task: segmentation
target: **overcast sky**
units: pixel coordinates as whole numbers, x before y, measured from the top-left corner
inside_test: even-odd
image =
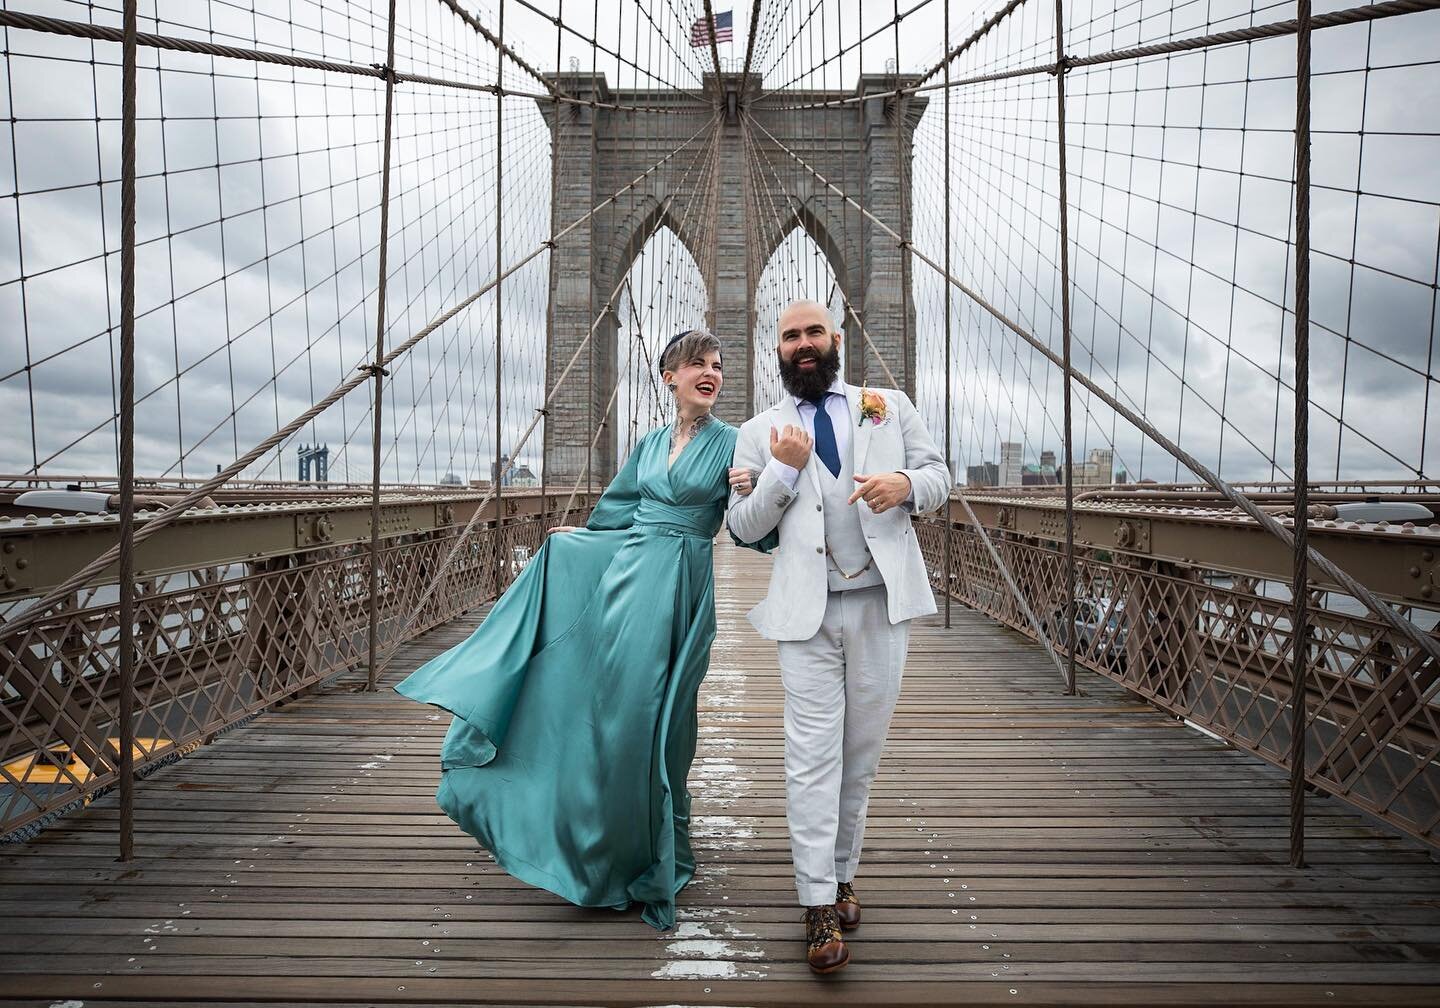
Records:
[[[177,54],[140,53],[137,448],[141,473],[202,476],[287,422],[368,357],[374,341],[383,86],[376,80]],[[1076,71],[1068,76],[1074,344],[1078,367],[1233,479],[1273,478],[1289,471],[1293,327],[1290,262],[1294,39]],[[1315,478],[1430,476],[1437,459],[1429,399],[1440,217],[1440,14],[1426,13],[1316,33],[1312,466]],[[0,131],[0,407],[8,419],[0,451],[3,472],[113,473],[118,257],[118,46],[10,29],[1,98],[14,125]],[[950,163],[953,273],[1049,345],[1059,347],[1054,79],[1042,75],[952,91]],[[495,275],[495,99],[472,92],[408,85],[397,89],[387,344],[403,338]],[[395,365],[388,396],[384,478],[405,481],[486,475],[494,448],[495,297],[485,296]],[[543,12],[561,11],[573,34],[506,0],[505,39],[536,66],[594,67],[617,86],[694,88],[710,57],[684,38],[700,3],[532,1]],[[1016,439],[1031,458],[1059,446],[1059,374],[956,292],[951,314],[952,458],[959,472]],[[370,66],[384,60],[384,1],[177,2],[143,5],[147,29]],[[823,59],[892,17],[890,5],[826,4],[805,24],[787,5],[766,13],[755,49],[766,87],[853,88],[862,53]],[[543,254],[503,284],[503,444],[508,452],[543,401],[548,260]],[[1289,17],[1292,7],[1208,2],[1162,10],[1069,3],[1069,49],[1082,53]],[[504,263],[538,248],[550,225],[549,133],[531,100],[504,102]],[[435,0],[401,0],[396,65],[447,79],[492,83],[497,72],[493,49]],[[293,478],[296,443],[329,443],[333,477],[369,478],[369,396],[362,386],[252,474]],[[929,91],[911,169],[916,247],[943,258],[943,92]],[[1032,3],[952,67],[958,78],[1052,59],[1053,6]],[[944,284],[931,269],[914,266],[920,405],[940,436],[944,426]],[[1098,404],[1077,399],[1077,449],[1114,444],[1118,468],[1162,480],[1177,476],[1173,461]],[[699,270],[677,241],[661,238],[636,266],[632,282],[668,270],[671,295],[637,325],[652,345],[695,301]],[[780,298],[814,285],[823,299],[832,279],[807,238],[797,234],[773,256],[760,296],[762,353]],[[944,48],[943,3],[932,0],[901,24],[900,69],[930,68]],[[115,25],[119,4],[4,0],[3,7]],[[615,408],[643,425],[660,414],[638,366]],[[881,73],[896,54],[893,32],[864,43],[864,70]],[[963,38],[990,10],[951,3],[951,39]],[[721,58],[743,58],[749,5],[735,5],[736,41]],[[499,31],[499,4],[463,1],[485,25]],[[507,62],[505,84],[532,92],[537,82]],[[538,436],[521,456],[538,465]]]

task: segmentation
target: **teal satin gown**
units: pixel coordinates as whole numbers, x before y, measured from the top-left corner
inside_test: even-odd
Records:
[[[685,782],[696,750],[697,692],[707,669],[715,628],[711,543],[723,520],[736,429],[713,419],[667,468],[670,428],[649,433],[599,500],[585,530],[551,536],[467,641],[425,664],[396,687],[401,694],[455,714],[441,751],[442,776],[436,799],[445,813],[489,850],[507,873],[582,906],[622,909],[641,902],[645,921],[662,930],[675,925],[675,897],[695,872],[689,834],[690,799]]]

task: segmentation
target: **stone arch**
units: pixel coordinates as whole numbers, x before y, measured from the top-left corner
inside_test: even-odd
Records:
[[[615,290],[637,260],[652,236],[664,228],[675,234],[697,265],[703,261],[697,235],[684,219],[674,213],[673,202],[662,201],[647,193],[642,195],[620,218],[604,229],[610,233],[604,244],[606,249],[601,255],[599,272],[602,285],[607,292]]]
[[[768,265],[775,252],[787,236],[797,228],[802,229],[816,242],[842,286],[848,293],[851,279],[847,267],[847,258],[839,240],[839,228],[822,206],[816,205],[820,202],[813,197],[807,201],[794,203],[784,221],[766,234],[766,242],[759,260],[763,265]]]

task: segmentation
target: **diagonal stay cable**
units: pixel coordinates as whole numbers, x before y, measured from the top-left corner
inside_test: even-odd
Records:
[[[743,88],[750,73],[754,51],[756,36],[759,23],[763,0],[753,0],[752,10],[749,17],[748,38],[741,76],[741,87]]]
[[[483,25],[473,14],[460,5],[459,0],[439,0],[437,1],[450,10],[501,53],[504,57],[508,58],[532,78],[546,88],[552,98],[563,99],[571,97],[553,81],[548,78]]]
[[[1010,0],[1005,6],[996,12],[963,41],[950,50],[933,66],[920,75],[919,79],[914,82],[914,87],[923,84],[942,71],[952,62],[971,48],[995,28],[1026,1],[1024,0]]]
[[[708,35],[710,50],[717,78],[717,94],[720,86],[721,68],[718,53],[718,47],[716,39],[717,30],[712,5],[712,0],[703,0],[703,4],[706,29]]]
[[[712,132],[718,118],[713,116],[705,126],[614,193],[541,243],[529,253],[463,299],[439,314],[424,327],[388,352],[383,359],[356,368],[351,376],[335,387],[331,392],[213,476],[200,483],[174,503],[158,513],[135,531],[133,542],[138,545],[174,522],[187,510],[300,429],[371,377],[373,368],[384,368],[539,256],[600,211],[616,202],[620,196],[633,189],[708,131]],[[53,606],[111,566],[119,556],[121,547],[118,543],[68,577],[12,622],[4,625],[7,633],[14,633],[34,625],[44,618]]]
[[[607,429],[620,389],[629,376],[634,360],[634,354],[627,356],[624,372],[617,379],[612,389],[605,408],[597,424],[587,452],[586,462],[572,487],[561,515],[558,524],[563,526],[568,518],[581,487],[589,478],[596,448],[602,435]],[[441,571],[437,572],[435,583],[438,584],[439,576],[444,573],[448,565],[442,565]],[[608,303],[602,313],[601,318],[611,310],[612,306]],[[397,637],[402,643],[408,627]]]
[[[634,303],[635,292],[627,272],[625,284],[629,295],[628,303],[636,328],[636,342],[639,349],[646,362],[650,388],[653,400],[660,401],[660,391],[655,379],[654,361],[650,356],[648,346],[644,343],[643,334],[644,322]]]
[[[1164,359],[1156,357],[1151,362],[1177,383],[1194,401],[1208,409],[1227,432],[1232,432],[1281,474],[1288,475],[1289,469],[1210,399],[1203,387]],[[1228,343],[1191,318],[1190,329],[1277,384],[1280,391],[1293,391],[1291,379],[1257,359],[1238,345]],[[1322,402],[1312,400],[1312,408],[1327,419],[1335,422],[1347,435],[1357,437],[1376,453],[1403,468],[1413,468],[1409,462]],[[1109,307],[1088,296],[1091,310],[1099,312],[1124,340],[1135,343],[1140,349],[1148,349],[1145,341]],[[1353,342],[1386,362],[1422,378],[1427,377],[1423,368],[1416,368],[1361,339],[1352,338]],[[1237,282],[1237,288],[1278,310],[1289,310],[1285,305]],[[1186,314],[1157,290],[1149,294],[1154,303],[1182,317]],[[1072,213],[1096,225],[1104,223],[1101,215],[1082,206],[1072,206]],[[1020,237],[1021,248],[1036,256],[1046,255],[1030,236]],[[1020,269],[1016,253],[1003,250],[998,258],[1013,269]],[[1198,274],[1229,283],[1215,272],[1198,263],[1193,265]],[[1045,308],[1058,313],[1058,306],[1042,291],[1035,293]],[[1180,210],[1175,204],[1160,199],[1155,203],[1163,209]],[[1117,385],[1118,393],[1134,404],[1135,397],[1123,387]],[[1155,244],[1140,236],[1130,235],[1133,239],[1155,250]],[[1200,213],[1197,218],[1213,223],[1225,223],[1214,217]],[[1340,339],[1342,334],[1319,323],[1313,324]],[[995,265],[983,252],[980,259],[994,272]],[[1114,376],[1097,360],[1096,365],[1114,382]],[[1087,417],[1094,414],[1087,398],[1085,405]],[[1015,172],[1003,172],[1006,178],[1016,182]],[[1258,231],[1241,227],[1246,234],[1261,235]],[[999,150],[990,146],[991,153],[998,155]],[[1017,139],[1019,134],[1011,133],[1009,138]],[[986,149],[986,145],[976,144],[977,148]]]
[[[1071,377],[1220,493],[1236,507],[1290,548],[1294,549],[1294,535],[1275,518],[1262,510],[1234,487],[1166,436],[1145,418],[1129,408],[1086,375],[1072,368],[1068,371]],[[937,263],[854,199],[830,182],[756,120],[755,124],[782,151],[827,188],[896,241],[902,250],[921,261],[1063,371],[1065,367],[1062,357],[993,306],[978,293],[948,273]],[[1440,642],[1421,630],[1373,592],[1312,547],[1307,547],[1310,562],[1395,631],[1436,660],[1440,662]],[[1404,2],[1433,2],[1440,7],[1440,0],[1400,0]]]

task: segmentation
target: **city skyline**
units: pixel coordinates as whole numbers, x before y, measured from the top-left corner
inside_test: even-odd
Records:
[[[984,460],[979,464],[966,467],[966,485],[970,487],[1001,487],[1043,485],[1057,485],[1063,483],[1063,466],[1057,462],[1057,454],[1053,449],[1041,448],[1035,462],[1025,462],[1025,446],[1023,442],[1005,441],[1000,443],[999,462]],[[1128,474],[1122,469],[1117,473],[1114,467],[1114,449],[1109,447],[1089,449],[1083,461],[1070,462],[1073,485],[1099,486],[1128,482]]]

